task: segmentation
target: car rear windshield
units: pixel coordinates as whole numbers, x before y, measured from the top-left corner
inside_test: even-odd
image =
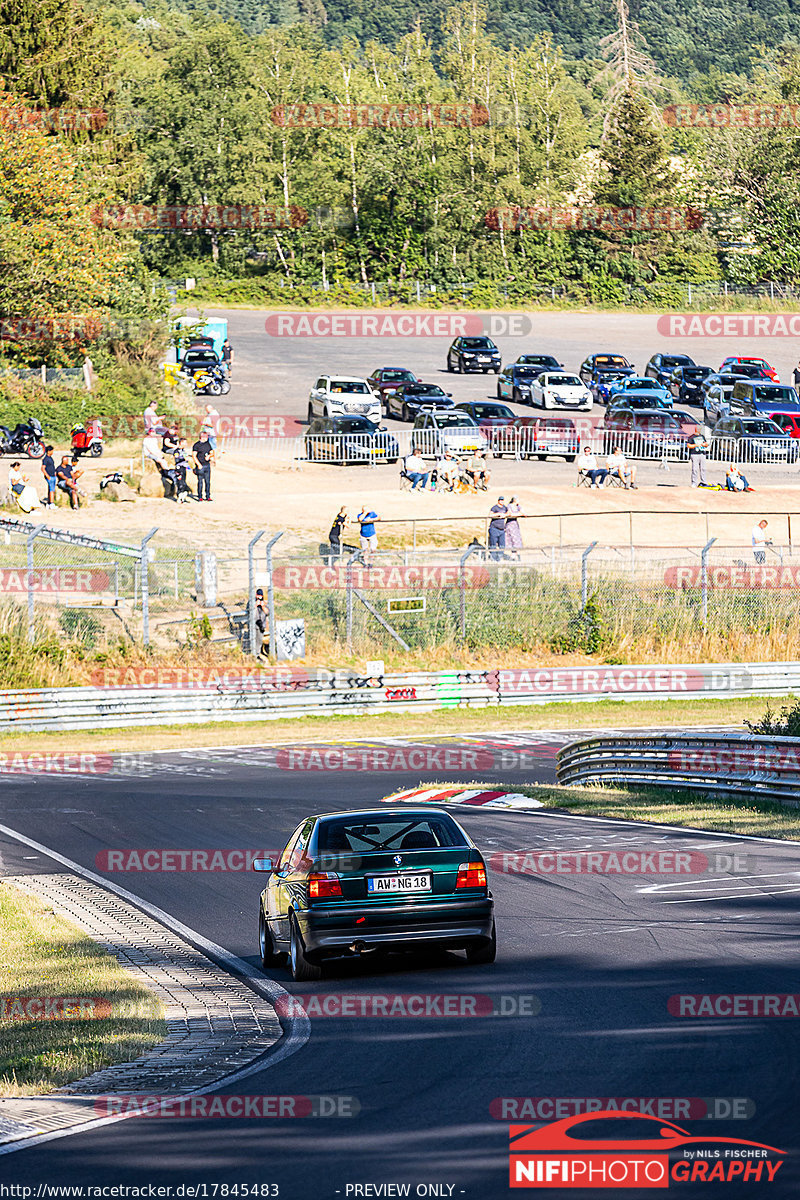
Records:
[[[497,349],[490,338],[482,337],[465,337],[462,342],[462,347],[466,349],[491,350]]]
[[[669,369],[679,366],[689,366],[693,365],[691,358],[685,355],[664,355],[662,358],[662,366]]]
[[[476,403],[472,405],[474,415],[479,418],[489,418],[512,417],[513,415],[510,409],[506,406],[501,404],[485,403]]]
[[[655,391],[662,392],[661,388],[651,380],[642,378],[644,379],[635,379],[625,384],[625,392],[639,390]]]
[[[744,430],[747,435],[766,436],[782,436],[782,431],[772,421],[760,420],[747,420],[742,422]]]
[[[764,401],[779,404],[787,403],[792,404],[798,404],[798,394],[793,387],[787,386],[778,387],[762,386],[756,385],[753,390],[755,401]]]
[[[442,398],[446,396],[442,388],[437,385],[421,384],[412,384],[406,388],[404,394],[410,396],[429,396]]]
[[[528,364],[556,368],[558,367],[558,363],[554,356],[548,355],[541,355],[527,354],[520,357],[521,364]]]
[[[342,381],[332,380],[330,384],[330,389],[331,393],[340,393],[367,394],[370,390],[365,382],[357,381]]]
[[[402,369],[384,370],[381,374],[381,378],[383,382],[400,382],[413,380],[414,376],[412,372]]]
[[[521,378],[535,378],[541,371],[532,365],[523,365],[515,367],[515,374]]]
[[[712,372],[711,368],[705,367],[684,367],[682,373],[683,380],[702,380],[708,377]]]
[[[730,373],[734,376],[749,378],[766,378],[766,373],[762,367],[751,364],[732,364],[729,369]]]
[[[445,426],[452,427],[472,427],[475,423],[472,417],[465,413],[446,412],[441,413],[437,413],[435,419],[437,426],[441,427]]]
[[[374,424],[364,417],[353,417],[336,421],[332,426],[332,433],[370,433],[374,432],[375,428]]]
[[[623,356],[616,356],[610,355],[604,356],[600,355],[595,357],[595,364],[598,366],[621,366],[626,367],[629,365]]]
[[[559,375],[551,374],[547,376],[546,385],[550,386],[583,387],[582,381],[577,376],[571,375]]]
[[[671,414],[651,413],[637,414],[636,428],[645,430],[650,429],[665,429],[678,431],[680,427],[677,422],[673,420]]]
[[[359,853],[397,851],[417,849],[464,846],[468,844],[458,827],[445,816],[410,817],[404,814],[388,817],[379,814],[375,820],[366,821],[362,818],[356,820],[346,819],[326,821],[320,824],[318,835],[318,849],[320,853]]]

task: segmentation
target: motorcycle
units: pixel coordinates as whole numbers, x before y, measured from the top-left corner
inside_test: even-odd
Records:
[[[13,431],[6,426],[0,425],[0,455],[26,454],[31,458],[38,459],[43,457],[45,452],[43,431],[40,422],[35,417],[31,417],[25,422],[18,423]]]
[[[91,418],[86,425],[80,424],[74,425],[71,430],[71,447],[74,462],[83,454],[88,454],[92,457],[100,457],[103,452],[103,432],[101,422],[96,418]]]
[[[201,368],[192,374],[192,384],[195,395],[227,395],[231,389],[230,381],[222,368],[218,366]]]

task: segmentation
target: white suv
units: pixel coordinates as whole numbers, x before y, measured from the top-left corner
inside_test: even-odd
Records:
[[[376,424],[380,423],[382,412],[380,399],[372,390],[366,379],[336,374],[321,376],[309,393],[308,416],[309,423],[316,416],[329,417],[352,415],[364,416]]]

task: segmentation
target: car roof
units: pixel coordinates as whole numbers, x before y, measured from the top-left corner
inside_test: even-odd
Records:
[[[346,810],[324,813],[308,818],[320,821],[347,819],[379,820],[387,815],[397,815],[416,819],[433,815],[452,818],[443,808],[430,806],[410,807],[404,806],[393,808]]]
[[[332,371],[330,370],[317,377],[330,378],[342,382],[358,382],[362,383],[366,382],[366,378],[361,376],[351,376]]]

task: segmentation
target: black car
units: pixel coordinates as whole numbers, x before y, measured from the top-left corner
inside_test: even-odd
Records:
[[[379,427],[365,416],[348,416],[324,417],[312,418],[305,435],[306,458],[310,461],[316,461],[348,464],[382,461],[397,463],[399,456],[399,446],[396,438],[383,427]]]
[[[425,408],[452,408],[454,403],[451,394],[447,393],[438,385],[417,381],[399,386],[394,392],[387,393],[385,399],[387,416],[395,416],[402,420],[413,422],[418,412]]]
[[[434,947],[465,951],[470,964],[492,963],[496,953],[494,902],[488,887],[485,860],[464,829],[444,810],[427,807],[399,811],[375,810],[339,812],[307,817],[292,834],[276,865],[267,859],[253,862],[254,869],[271,872],[259,902],[259,953],[265,970],[283,963],[287,954],[294,981],[320,979],[325,960]]]
[[[531,385],[539,376],[551,368],[541,363],[514,362],[506,366],[498,376],[497,383],[497,399],[507,399],[518,404],[532,404]],[[529,356],[544,360],[553,356]],[[555,366],[554,370],[560,369]]]
[[[546,354],[524,353],[519,355],[516,361],[517,364],[536,368],[538,374],[550,371],[556,371],[564,369],[564,364],[560,362],[552,355]]]
[[[667,386],[675,398],[681,403],[686,403],[696,405],[702,405],[703,395],[702,386],[705,380],[715,373],[711,367],[694,365],[676,367]]]
[[[697,365],[690,356],[683,354],[656,354],[651,357],[646,366],[644,374],[664,385],[669,386],[674,371],[680,367],[693,367]]]
[[[487,374],[491,369],[499,374],[501,367],[501,354],[495,343],[487,336],[460,336],[453,341],[447,355],[447,370],[465,373],[472,371],[482,371]]]
[[[180,364],[181,370],[188,374],[193,374],[200,370],[219,366],[222,361],[212,348],[200,345],[191,345],[185,352]]]
[[[581,365],[578,373],[582,381],[591,387],[602,378],[604,374],[614,373],[617,378],[635,375],[635,366],[623,356],[618,354],[603,353],[589,355]]]
[[[796,463],[800,452],[798,442],[772,420],[762,417],[743,417],[725,416],[718,421],[713,430],[710,443],[710,453],[712,457],[733,462]]]

